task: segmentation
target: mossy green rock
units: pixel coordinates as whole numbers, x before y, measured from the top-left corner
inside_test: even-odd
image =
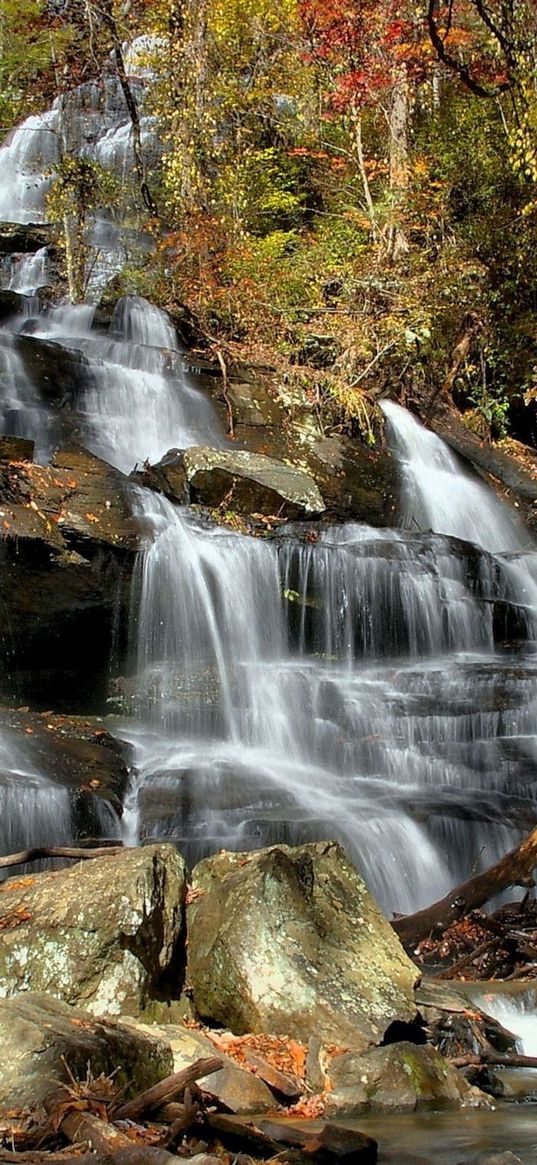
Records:
[[[44,992],[70,1003],[79,1003],[95,1015],[136,1013],[151,996],[159,979],[171,963],[180,933],[185,886],[184,863],[172,845],[154,845],[84,862],[58,872],[43,873],[27,879],[15,879],[0,886],[0,997],[10,997],[26,991]]]
[[[330,1066],[329,1077],[332,1090],[328,1093],[325,1112],[327,1116],[348,1116],[370,1110],[442,1109],[465,1106],[490,1106],[490,1100],[478,1089],[472,1087],[434,1047],[401,1042],[372,1050],[363,1055],[348,1054],[334,1058]]]
[[[0,1000],[0,1111],[14,1107],[35,1107],[61,1083],[68,1081],[67,1064],[74,1077],[85,1079],[89,1068],[93,1076],[114,1073],[118,1088],[127,1089],[127,1095],[134,1095],[158,1082],[172,1071],[171,1050],[166,1040],[155,1034],[138,1032],[122,1024],[98,1020],[85,1012],[75,1009],[48,996],[28,993],[11,1000]]]
[[[322,842],[294,848],[282,845],[247,854],[221,853],[200,863],[193,872],[193,888],[199,893],[188,908],[189,945],[187,974],[198,1012],[240,1034],[247,1032],[285,1034],[304,1041],[314,1034],[326,1042],[362,1051],[379,1042],[392,1020],[411,1020],[416,1012],[412,991],[419,976],[392,929],[341,847],[332,842]]]

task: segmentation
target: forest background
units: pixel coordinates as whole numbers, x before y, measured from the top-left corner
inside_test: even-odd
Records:
[[[135,166],[129,178],[131,220],[152,233],[157,247],[147,263],[126,268],[113,291],[139,292],[172,312],[189,309],[199,338],[228,357],[275,369],[291,404],[299,394],[325,432],[344,431],[375,441],[370,402],[386,389],[409,405],[423,394],[444,390],[452,394],[468,426],[485,441],[537,443],[537,6],[533,0],[338,0],[113,0],[3,0],[0,16],[0,124],[5,132],[24,116],[43,110],[70,87],[113,68],[124,88],[133,128]],[[125,207],[112,178],[94,164],[65,156],[56,168],[49,203],[50,215],[64,225],[63,242],[72,298],[84,297],[84,218],[91,206]],[[135,99],[125,73],[125,43],[147,36],[145,65],[155,70],[143,113],[153,116],[164,146],[161,169],[147,172]]]

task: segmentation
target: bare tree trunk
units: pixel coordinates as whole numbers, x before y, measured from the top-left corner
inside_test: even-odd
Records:
[[[409,156],[408,133],[410,110],[410,91],[407,68],[403,65],[395,72],[389,120],[389,142],[390,188],[392,203],[392,212],[386,233],[386,246],[388,257],[396,262],[408,250],[408,244],[401,222],[401,218],[407,198],[409,179]]]
[[[362,183],[367,210],[371,225],[371,231],[373,242],[378,243],[378,233],[375,209],[364,160],[362,133],[362,119],[355,107],[352,114],[354,123],[356,154],[359,172]]]
[[[131,122],[134,160],[137,178],[140,190],[145,206],[153,217],[158,217],[158,210],[148,185],[142,145],[139,115],[137,104],[127,77],[121,45],[114,20],[110,20],[113,27],[114,45],[114,55],[117,72]]]

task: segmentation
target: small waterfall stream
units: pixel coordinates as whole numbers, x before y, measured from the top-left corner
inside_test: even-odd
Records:
[[[518,551],[528,548],[528,537],[512,508],[502,503],[484,482],[464,468],[460,460],[439,437],[425,428],[406,410],[392,401],[382,401],[381,405],[388,422],[388,431],[402,467],[403,478],[400,523],[405,528],[430,529],[467,540],[492,552]]]

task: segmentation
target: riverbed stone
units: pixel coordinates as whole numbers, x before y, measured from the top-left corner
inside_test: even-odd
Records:
[[[343,1117],[368,1111],[430,1109],[488,1106],[492,1103],[480,1090],[470,1085],[458,1071],[434,1048],[404,1041],[371,1050],[363,1055],[347,1054],[333,1058],[328,1071],[330,1087],[325,1104],[325,1115]]]
[[[228,1027],[237,1034],[248,1032],[287,1035],[306,1042],[313,1033],[326,1042],[361,1051],[378,1043],[393,1020],[412,1021],[416,1011],[412,990],[420,975],[342,848],[334,842],[321,842],[298,847],[274,846],[251,854],[220,853],[201,862],[193,872],[193,897],[188,909],[189,946],[187,975],[198,1014]]]
[[[182,907],[185,891],[184,862],[172,845],[153,845],[79,863],[68,869],[8,881],[0,887],[0,997],[11,997],[26,991],[46,992],[71,1004],[80,1004],[95,1015],[136,1014],[157,988],[160,979],[173,962],[182,926]]]
[[[114,1078],[119,1089],[124,1089],[124,1096],[133,1096],[156,1083],[172,1072],[172,1058],[169,1043],[156,1032],[139,1032],[121,1023],[98,1019],[84,1011],[70,1007],[48,995],[27,993],[12,999],[0,999],[0,1111],[12,1108],[30,1107],[33,1111],[59,1084],[68,1082],[68,1068],[76,1078],[85,1079],[89,1070],[93,1076],[115,1074]]]

